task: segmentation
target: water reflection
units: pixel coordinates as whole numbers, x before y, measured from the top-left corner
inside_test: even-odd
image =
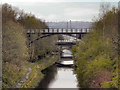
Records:
[[[64,49],[63,52],[62,56],[65,57],[71,57],[72,55],[71,51],[66,49]]]
[[[46,74],[43,80],[42,80],[37,88],[77,88],[77,83],[76,74],[74,74],[73,68],[63,68],[62,66],[62,68],[54,66],[51,67],[43,72],[45,74]]]
[[[57,69],[56,66],[52,66],[42,72],[45,74],[44,79],[40,82],[38,87],[36,88],[48,88],[48,86],[53,80],[54,82],[55,77],[57,73]]]
[[[73,60],[65,60],[61,62],[61,64],[68,65],[73,64]]]
[[[76,75],[73,69],[74,68],[62,67],[58,67],[55,65],[52,66],[48,68],[49,69],[43,71],[43,72],[45,75],[44,79],[42,80],[37,88],[45,88],[48,90],[50,90],[46,88],[79,88],[77,86],[78,83],[77,82]],[[62,59],[61,62],[62,60],[61,64],[68,65],[73,64],[73,60],[69,59]],[[63,55],[72,55],[72,53],[68,50],[63,50],[64,54],[63,52]],[[75,89],[77,90],[79,89]]]
[[[71,68],[57,68],[57,75],[55,76],[55,80],[49,84],[48,88],[77,88],[77,81],[76,76],[73,72],[73,69]]]

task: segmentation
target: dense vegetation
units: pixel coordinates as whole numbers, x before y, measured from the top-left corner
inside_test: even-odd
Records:
[[[110,8],[109,9],[109,5],[105,4],[107,5],[101,5],[100,10],[99,19],[95,20],[92,26],[92,30],[86,37],[82,38],[83,42],[81,42],[73,48],[74,61],[77,67],[77,76],[79,84],[80,87],[87,88],[118,88],[118,9],[114,7]]]
[[[53,47],[55,47],[55,40],[57,39],[56,36],[51,36],[48,38],[46,38],[38,40],[31,44],[31,47],[29,47],[29,41],[30,43],[28,36],[27,38],[26,30],[29,29],[33,29],[48,28],[45,24],[45,23],[41,21],[41,20],[37,18],[33,15],[31,14],[27,14],[20,10],[14,7],[14,9],[11,5],[5,4],[3,4],[2,7],[2,27],[3,34],[2,32],[3,38],[3,53],[2,51],[3,59],[2,78],[3,82],[2,84],[4,88],[10,88],[14,87],[17,82],[26,74],[27,70],[27,68],[25,68],[33,62],[40,60],[48,54],[51,54],[54,49]],[[39,36],[35,34],[31,36],[30,40],[34,40],[35,39]],[[30,59],[31,56],[30,51],[32,52],[32,58]]]

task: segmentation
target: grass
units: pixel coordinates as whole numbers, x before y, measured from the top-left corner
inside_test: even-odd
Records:
[[[48,67],[52,65],[53,65],[56,60],[57,56],[52,56],[49,60],[42,64],[41,65],[42,61],[46,60],[44,59],[35,63],[34,62],[34,66],[30,68],[32,69],[32,71],[29,76],[28,80],[20,87],[23,88],[33,88],[37,87],[39,83],[44,77],[44,74],[40,71],[43,70]]]
[[[2,76],[2,81],[3,79],[2,83],[3,81],[2,85],[4,88],[8,87],[6,88],[13,87],[14,87],[16,83],[20,81],[22,77],[26,74],[27,70],[27,68],[26,70],[24,66],[21,68],[15,65],[16,64],[7,63],[3,63],[4,66],[3,69],[4,74]],[[13,69],[13,67],[14,67],[14,68]],[[12,71],[11,72],[11,70],[12,70]]]

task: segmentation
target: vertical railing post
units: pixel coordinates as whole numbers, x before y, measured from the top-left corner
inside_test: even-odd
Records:
[[[51,33],[53,33],[55,29],[52,29]]]
[[[60,29],[57,29],[57,34],[59,30]]]
[[[62,29],[62,34],[63,32],[63,27]]]
[[[77,29],[75,29],[76,34],[77,33]]]
[[[49,29],[48,27],[48,34],[50,30]]]
[[[73,29],[71,29],[71,33],[73,33]]]

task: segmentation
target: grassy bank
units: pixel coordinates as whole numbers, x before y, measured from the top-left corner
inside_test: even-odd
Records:
[[[26,32],[28,32],[25,30],[30,29],[37,29],[48,28],[48,26],[43,22],[39,19],[34,16],[34,15],[30,13],[26,13],[22,10],[16,9],[10,5],[8,4],[3,4],[2,7],[2,42],[3,40],[2,47],[2,69],[2,87],[5,88],[13,88],[16,84],[16,83],[20,81],[22,77],[26,74],[27,70],[27,67],[31,65],[36,65],[39,60],[41,60],[47,56],[45,55],[52,54],[53,51],[55,51],[56,47],[55,45],[57,38],[56,36],[52,36],[44,38],[34,41],[35,42],[31,44],[31,47],[29,47],[29,42],[35,40],[37,37],[38,39],[38,34],[31,35],[29,38]],[[32,72],[30,76],[31,80],[29,83],[33,81],[35,77],[39,78],[43,76],[42,75],[36,68],[37,67],[32,67]],[[45,65],[39,67],[41,68],[49,66],[45,64]],[[34,86],[34,82],[33,84],[32,88]],[[40,77],[36,77],[39,76],[40,74]],[[33,74],[36,73],[35,75]],[[38,80],[37,78],[36,80]],[[32,63],[33,62],[35,63]],[[50,65],[50,62],[49,63]]]
[[[14,86],[16,82],[20,80],[23,75],[24,77],[24,73],[25,74],[27,70],[25,69],[25,65],[30,62],[27,61],[29,57],[28,50],[28,49],[25,42],[26,42],[26,39],[23,33],[24,28],[19,24],[12,21],[7,21],[9,22],[5,22],[7,23],[3,25],[3,46],[2,51],[3,49],[2,56],[3,57],[2,64],[2,81],[3,81],[2,85],[5,89],[7,87],[9,88]],[[13,26],[15,25],[16,27]]]
[[[52,56],[49,60],[44,63],[43,63],[40,61],[39,61],[33,64],[36,64],[31,67],[32,68],[32,72],[30,73],[29,78],[21,87],[22,88],[33,88],[37,87],[40,82],[44,77],[44,75],[41,71],[45,69],[46,68],[47,68],[55,63],[55,62],[57,58],[57,56]]]
[[[102,17],[101,17],[93,23],[92,29],[93,29],[87,36],[82,39],[83,42],[81,42],[73,48],[73,51],[74,61],[77,67],[77,76],[79,84],[80,87],[85,88],[118,88],[118,47],[117,40],[118,36],[117,19],[118,11],[117,9],[113,7],[113,8],[105,13],[100,13]],[[100,8],[104,11],[106,9]]]

